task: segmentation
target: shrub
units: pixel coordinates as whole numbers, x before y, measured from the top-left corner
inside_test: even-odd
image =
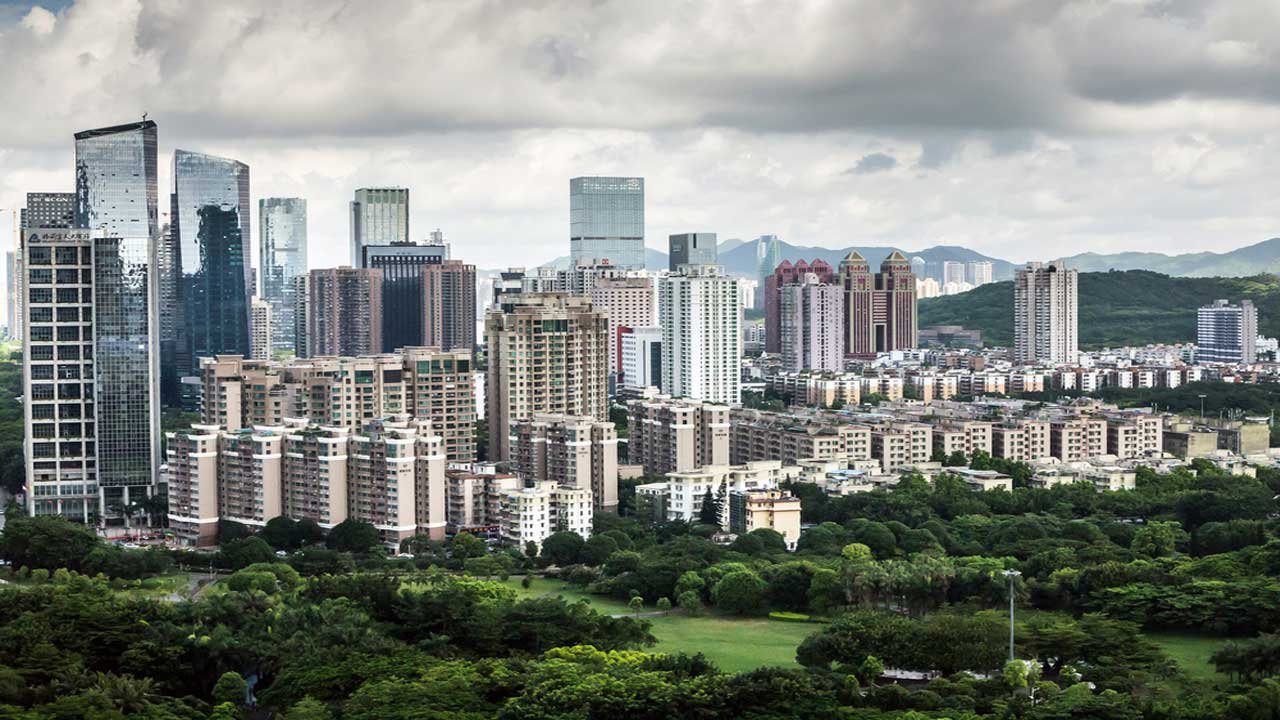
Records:
[[[787,622],[814,622],[810,615],[800,613],[780,611],[773,611],[768,614],[768,617],[773,620],[777,620]]]
[[[670,611],[672,608],[672,604],[669,598],[665,597],[660,597],[656,603],[656,609],[660,611]]]

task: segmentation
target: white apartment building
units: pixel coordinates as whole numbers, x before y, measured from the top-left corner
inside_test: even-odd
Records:
[[[596,280],[589,291],[593,307],[608,314],[609,365],[611,372],[622,372],[622,362],[619,350],[619,329],[623,327],[630,328],[649,328],[657,323],[656,287],[651,277],[607,277]]]
[[[784,465],[781,461],[764,460],[736,466],[708,466],[689,471],[667,473],[665,482],[637,485],[637,497],[644,497],[649,503],[660,503],[665,510],[665,518],[670,521],[696,521],[707,493],[720,500],[720,526],[727,527],[729,523],[729,496],[733,493],[774,490],[781,482],[799,477],[800,467],[793,465]]]
[[[254,297],[251,304],[250,315],[250,359],[261,360],[267,360],[271,358],[272,318],[270,304],[258,297]]]
[[[843,372],[845,351],[844,344],[844,291],[840,285],[821,283],[815,273],[805,273],[798,283],[787,285],[779,289],[780,346],[784,371],[812,370],[836,372]]]
[[[523,548],[529,541],[539,546],[558,528],[578,534],[585,539],[591,536],[592,501],[590,489],[563,488],[552,481],[545,481],[528,486],[515,488],[502,492],[500,500],[500,532],[503,542]]]
[[[1076,362],[1078,357],[1078,272],[1067,268],[1063,261],[1056,260],[1049,263],[1032,262],[1017,271],[1015,279],[1014,326],[1014,360],[1018,363],[1070,364]]]
[[[741,323],[742,314],[737,279],[727,276],[716,266],[687,266],[684,273],[661,278],[659,282],[660,324],[663,330],[662,351],[662,390],[671,396],[716,403],[737,404],[741,401],[740,377],[742,348]]]
[[[1238,363],[1251,364],[1256,362],[1257,322],[1257,309],[1250,300],[1242,300],[1239,305],[1231,305],[1226,299],[1221,299],[1208,306],[1198,309],[1196,361],[1202,363]]]
[[[661,388],[662,378],[662,343],[663,331],[661,327],[636,327],[621,334],[619,341],[620,369],[621,376],[619,384],[623,390],[638,393],[649,387]]]

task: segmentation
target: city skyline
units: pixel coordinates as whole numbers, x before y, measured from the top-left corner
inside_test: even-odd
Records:
[[[535,11],[510,36],[475,48],[466,83],[495,81],[508,91],[467,98],[449,77],[415,62],[385,77],[361,69],[402,48],[388,27],[421,28],[444,53],[457,41],[447,29],[479,22],[479,11],[462,7],[382,8],[365,14],[310,3],[302,14],[232,2],[209,18],[183,17],[170,7],[81,1],[47,10],[26,2],[0,7],[0,56],[35,73],[3,84],[11,107],[46,107],[41,123],[8,122],[15,130],[0,146],[10,171],[0,183],[0,207],[14,208],[26,191],[65,191],[65,137],[79,128],[128,122],[147,112],[162,125],[161,156],[180,146],[240,159],[255,168],[255,197],[305,197],[311,205],[315,267],[340,265],[347,239],[346,204],[356,187],[398,185],[414,189],[411,228],[442,227],[479,269],[534,264],[567,254],[568,210],[564,179],[582,175],[627,175],[647,178],[646,246],[660,250],[667,236],[694,227],[745,239],[771,233],[795,244],[840,247],[852,241],[916,248],[956,243],[1017,263],[1062,249],[1033,253],[1024,247],[1030,236],[1086,250],[1224,250],[1273,237],[1277,202],[1265,190],[1280,145],[1271,130],[1279,111],[1264,79],[1274,74],[1276,14],[1263,3],[1207,3],[1190,10],[1153,2],[1080,9],[1070,2],[1040,10],[979,6],[926,14],[905,6],[800,6],[741,16],[714,5],[688,8],[688,22],[660,25],[656,9],[620,6],[595,14],[568,5]],[[653,30],[664,51],[643,79],[626,63],[609,65],[610,47],[629,57],[650,57],[655,49],[625,27]],[[826,51],[786,58],[757,40],[771,32],[807,37]],[[938,37],[957,26],[977,42],[935,44],[924,57],[897,49],[910,34]],[[267,51],[296,49],[277,83],[256,76]],[[314,47],[346,48],[344,37],[373,37],[372,49],[335,53],[347,66],[305,52]],[[74,93],[46,68],[66,67],[82,54],[97,60],[79,71]],[[893,28],[863,44],[886,51],[838,50],[836,38],[861,38],[872,26]],[[297,47],[286,33],[310,18],[318,35]],[[356,78],[369,84],[366,103],[345,102]],[[410,75],[424,91],[407,98],[391,89]],[[1019,68],[998,83],[983,79],[991,67]],[[151,69],[125,78],[105,69],[126,65]],[[335,72],[328,94],[306,80]],[[100,36],[93,48],[75,40],[90,27]],[[193,98],[185,86],[225,89]],[[699,67],[694,80],[682,79],[676,69]],[[1163,42],[1181,48],[1177,54],[1154,51]],[[243,33],[247,41],[233,54],[231,42]],[[1150,48],[1128,55],[1110,47]],[[767,93],[784,77],[785,93]]]

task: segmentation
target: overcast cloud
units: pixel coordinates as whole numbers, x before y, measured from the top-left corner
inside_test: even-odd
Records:
[[[662,248],[669,232],[713,231],[723,239],[773,233],[797,245],[893,244],[910,249],[955,243],[1014,261],[1080,252],[1226,250],[1280,234],[1280,4],[1272,0],[979,1],[685,2],[497,2],[81,0],[72,4],[0,4],[0,208],[19,206],[26,191],[72,190],[72,132],[149,116],[159,123],[162,166],[176,147],[231,156],[251,164],[253,195],[309,198],[313,267],[346,262],[346,203],[355,187],[387,184],[411,187],[413,236],[441,227],[459,256],[486,268],[537,263],[567,253],[568,177],[589,174],[645,176],[649,246]]]

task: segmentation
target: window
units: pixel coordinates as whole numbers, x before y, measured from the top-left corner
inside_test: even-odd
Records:
[[[79,283],[80,279],[80,272],[76,269],[58,269],[56,272],[56,280],[59,285],[69,285]]]
[[[31,269],[29,273],[29,284],[33,285],[44,284],[52,284],[53,272],[48,269]]]
[[[53,339],[53,328],[50,326],[35,326],[30,329],[30,340],[33,342],[51,342]]]
[[[49,247],[30,247],[28,251],[28,258],[27,262],[29,266],[42,265],[49,265],[51,258]]]
[[[42,419],[54,419],[55,405],[48,403],[32,404],[32,418],[37,420]]]
[[[54,369],[52,365],[30,365],[30,376],[32,380],[52,380]]]
[[[33,307],[29,314],[31,323],[47,323],[53,321],[53,308],[45,307]]]
[[[53,360],[53,345],[33,345],[30,349],[31,360]]]
[[[61,287],[57,289],[57,302],[60,304],[78,304],[81,300],[79,291],[74,288],[69,288]]]
[[[52,288],[39,288],[31,287],[29,294],[29,301],[34,304],[37,303],[51,303],[53,300]]]
[[[61,323],[80,322],[80,313],[78,308],[74,307],[59,307],[57,310],[57,321]],[[45,308],[47,311],[51,308]]]
[[[59,265],[71,265],[78,264],[78,249],[75,247],[60,246],[55,249],[55,262]]]
[[[57,337],[59,341],[76,341],[80,340],[80,328],[77,326],[61,326],[57,328]]]
[[[80,347],[73,345],[64,345],[57,348],[57,358],[60,360],[76,360],[80,359]]]

